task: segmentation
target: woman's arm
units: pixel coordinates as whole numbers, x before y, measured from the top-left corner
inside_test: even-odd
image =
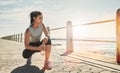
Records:
[[[24,37],[25,37],[24,41],[25,49],[34,50],[41,50],[42,46],[40,46],[38,47],[29,45],[30,40],[29,42],[30,35],[30,31],[27,29],[25,32]]]
[[[49,34],[49,33],[44,24],[42,24],[43,28],[43,31],[46,37],[50,37]]]
[[[50,38],[49,33],[44,24],[42,24],[43,28],[43,31],[46,37],[44,38],[42,44],[43,44],[47,43],[49,36]]]

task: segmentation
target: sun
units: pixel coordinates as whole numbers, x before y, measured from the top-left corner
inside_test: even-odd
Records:
[[[73,37],[77,39],[86,37],[88,32],[87,28],[88,29],[86,26],[76,26],[78,27],[73,27]]]

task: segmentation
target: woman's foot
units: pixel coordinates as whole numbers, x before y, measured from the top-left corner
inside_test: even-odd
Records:
[[[31,58],[28,58],[26,64],[27,65],[31,65]]]
[[[52,68],[51,62],[50,61],[46,61],[43,68],[44,72],[46,70],[51,70]]]

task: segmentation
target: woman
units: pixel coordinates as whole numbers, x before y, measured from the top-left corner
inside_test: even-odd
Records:
[[[24,42],[25,48],[22,55],[23,55],[23,57],[27,59],[27,63],[25,64],[30,65],[31,63],[31,57],[35,52],[39,52],[43,50],[45,50],[45,60],[43,70],[50,70],[52,69],[51,64],[49,60],[51,48],[51,40],[48,32],[44,24],[42,23],[43,17],[42,13],[38,11],[34,11],[30,13],[30,26],[26,29],[25,33],[25,37]],[[42,35],[42,31],[43,31],[46,37],[41,41],[40,40]]]

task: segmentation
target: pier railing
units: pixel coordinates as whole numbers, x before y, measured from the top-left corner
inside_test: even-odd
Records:
[[[22,43],[23,41],[23,34],[21,33],[17,33],[19,34],[10,35],[2,37],[0,38],[4,39],[14,41]]]
[[[112,40],[114,41],[104,40],[87,40],[79,39],[79,41],[84,41],[99,42],[111,42],[116,43],[116,60],[119,65],[120,63],[120,9],[118,9],[116,13],[116,19],[112,19],[100,21],[92,22],[83,24],[75,25],[73,26],[71,21],[67,21],[67,26],[55,28],[50,29],[50,27],[47,27],[47,28],[49,32],[57,30],[61,31],[59,30],[62,29],[66,29],[66,40],[65,38],[66,42],[66,52],[61,55],[63,56],[68,55],[73,52],[74,52],[74,48],[73,41],[74,40],[76,39],[73,39],[73,27],[82,26],[92,25],[90,26],[95,25],[99,25],[97,24],[101,25],[102,23],[115,22],[116,22],[116,41]],[[2,37],[2,39],[12,40],[15,41],[20,42],[24,42],[22,41],[23,39],[23,35],[21,32],[20,34],[16,34]]]

